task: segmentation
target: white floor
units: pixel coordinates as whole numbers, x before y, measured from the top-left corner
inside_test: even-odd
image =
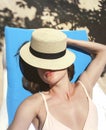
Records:
[[[93,100],[97,107],[99,120],[98,124],[99,122],[98,130],[106,130],[106,96],[102,90],[97,83],[94,88],[93,99]],[[7,85],[7,73],[5,69],[4,74],[4,91],[5,89],[4,94],[4,98],[2,108],[0,110],[0,130],[6,130],[8,126],[8,117],[6,105],[6,101]],[[34,130],[33,126],[31,125],[32,126],[28,129],[30,130]]]

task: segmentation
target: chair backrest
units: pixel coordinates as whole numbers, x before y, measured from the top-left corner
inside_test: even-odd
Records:
[[[17,56],[15,56],[18,50],[23,43],[30,40],[31,39],[31,35],[34,30],[35,29],[29,29],[15,28],[6,26],[5,28],[5,32],[6,50],[6,57],[7,75],[8,80],[7,99],[7,107],[9,120],[9,124],[11,123],[15,114],[16,110],[19,105],[27,96],[31,95],[31,93],[25,90],[22,86],[22,74],[19,67],[19,57]],[[82,51],[75,48],[71,48],[71,50],[75,53],[77,58],[76,57],[75,66],[75,74],[73,80],[72,78],[72,82],[75,82],[79,76],[85,69],[89,63],[90,63],[91,59],[90,55]],[[68,37],[79,40],[88,40],[88,37],[85,30],[72,31],[66,30],[62,30]]]

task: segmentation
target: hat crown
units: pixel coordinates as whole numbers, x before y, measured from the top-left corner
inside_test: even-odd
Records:
[[[61,31],[49,28],[40,28],[42,29],[37,29],[32,33],[31,44],[32,45],[30,45],[32,49],[38,52],[43,53],[58,53],[65,50],[66,48],[66,40],[67,36]]]
[[[49,28],[39,28],[41,29],[36,29],[32,34],[32,36],[31,41],[26,44],[23,45],[20,50],[20,57],[28,64],[37,68],[48,69],[52,70],[56,70],[63,69],[69,67],[73,63],[75,59],[75,55],[67,49],[66,48],[66,42],[67,36],[62,31]]]

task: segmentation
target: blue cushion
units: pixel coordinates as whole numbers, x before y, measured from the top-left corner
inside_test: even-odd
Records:
[[[15,28],[6,26],[5,28],[5,32],[6,50],[6,54],[7,72],[8,81],[7,98],[7,105],[9,121],[9,125],[12,121],[17,108],[22,101],[28,96],[32,94],[31,93],[25,90],[22,86],[22,74],[19,67],[19,57],[17,56],[15,56],[18,50],[23,43],[30,40],[31,39],[31,35],[34,30],[33,29],[29,29]],[[75,66],[75,74],[73,80],[72,78],[72,82],[75,82],[79,76],[85,69],[90,62],[91,61],[91,57],[86,53],[80,50],[80,51],[75,48],[71,48],[71,50],[75,53],[77,58],[76,57]],[[88,37],[85,30],[72,31],[62,30],[68,37],[79,40],[88,40]]]

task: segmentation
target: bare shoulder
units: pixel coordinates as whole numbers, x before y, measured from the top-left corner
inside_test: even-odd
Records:
[[[28,130],[26,129],[30,126],[30,122],[31,123],[33,119],[37,118],[38,112],[39,114],[40,107],[42,100],[42,99],[39,93],[37,94],[33,94],[35,95],[30,96],[23,101],[18,108],[15,114],[15,116],[13,121],[11,125],[9,126],[8,130],[17,130],[15,129],[19,130],[21,129],[26,130]],[[23,122],[24,120],[24,124]]]
[[[42,99],[39,93],[32,95],[26,98],[20,105],[18,109],[19,110],[23,110],[21,111],[27,110],[33,112],[37,112],[35,113],[36,115],[39,111],[40,106],[42,102]]]
[[[90,96],[91,94],[92,96],[92,92],[93,88],[92,90],[93,87],[90,83],[89,78],[85,70],[81,75],[78,80],[80,80],[87,90]]]

